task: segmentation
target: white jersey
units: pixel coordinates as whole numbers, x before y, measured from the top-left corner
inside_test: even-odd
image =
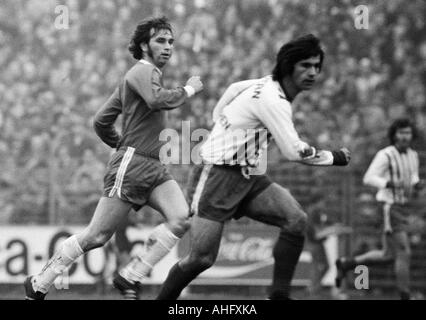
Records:
[[[217,164],[228,164],[254,167],[258,166],[260,158],[266,149],[270,138],[274,138],[283,156],[289,161],[298,161],[312,165],[333,165],[333,154],[329,151],[321,151],[313,158],[308,160],[301,157],[299,153],[302,147],[307,145],[300,138],[294,127],[292,119],[292,106],[278,82],[273,80],[271,75],[260,79],[248,80],[232,84],[225,92],[217,104],[213,113],[214,127],[209,137],[201,149],[201,156],[204,163]]]
[[[396,203],[401,204],[405,204],[411,197],[414,185],[415,185],[420,181],[419,176],[419,161],[417,152],[410,148],[409,147],[405,153],[401,153],[393,146],[388,146],[377,153],[364,176],[364,183],[378,189],[376,197],[378,201],[390,204]],[[390,188],[386,188],[387,182],[391,181],[398,187]]]

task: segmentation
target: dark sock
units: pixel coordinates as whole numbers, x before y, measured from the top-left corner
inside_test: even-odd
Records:
[[[400,291],[400,300],[410,300],[411,296],[409,292],[405,291]]]
[[[348,271],[354,269],[357,265],[357,264],[354,258],[343,258],[341,259],[342,265],[342,269],[343,267],[344,271]]]
[[[279,238],[274,248],[273,253],[275,261],[273,275],[273,282],[269,298],[272,300],[280,300],[289,299],[291,282],[297,264],[304,245],[304,236],[291,234],[286,232],[281,231]]]
[[[192,280],[198,276],[199,272],[195,272],[185,271],[181,269],[177,262],[171,269],[165,281],[162,286],[159,294],[155,300],[177,300],[182,291]]]

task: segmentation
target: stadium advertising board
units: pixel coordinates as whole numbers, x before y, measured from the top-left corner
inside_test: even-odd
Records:
[[[273,262],[272,250],[278,233],[276,228],[237,226],[231,226],[226,227],[222,238],[221,246],[216,263],[213,267],[201,274],[194,284],[235,285],[269,285],[271,281]],[[83,226],[71,226],[67,227],[53,226],[1,226],[0,231],[0,283],[21,283],[28,274],[34,274],[40,271],[57,246],[70,235],[83,231]],[[81,257],[70,267],[64,277],[56,279],[58,284],[93,284],[102,279],[110,280],[116,264],[115,255],[109,246],[96,249]],[[146,283],[153,284],[161,284],[165,279],[172,265],[189,250],[189,237],[185,236],[179,244],[154,269]],[[309,285],[312,259],[311,254],[306,249],[302,254],[296,271],[293,284],[302,286]],[[145,242],[153,228],[146,228],[128,228],[127,234],[133,246],[132,254],[143,251]],[[330,263],[337,255],[337,239],[330,237],[326,244]],[[322,281],[324,285],[332,284],[335,270],[330,269]]]
[[[40,271],[59,244],[69,236],[83,230],[82,226],[59,227],[53,226],[4,226],[0,228],[0,283],[21,283],[28,274],[34,274]],[[57,285],[64,281],[64,284],[92,284],[103,278],[109,281],[115,269],[115,256],[112,250],[108,247],[96,249],[79,258],[68,270],[64,277],[57,278]],[[177,260],[177,255],[176,250],[172,250],[172,252],[162,261],[158,264],[151,274],[151,276],[147,283],[159,284],[163,282],[170,268]],[[127,234],[133,246],[132,254],[144,250],[144,244],[150,233],[153,228],[129,228]]]

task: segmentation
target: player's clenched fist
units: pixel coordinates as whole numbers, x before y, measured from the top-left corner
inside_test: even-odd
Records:
[[[191,86],[195,91],[195,93],[197,93],[203,90],[203,84],[199,76],[193,76],[189,78],[186,84],[187,86]]]
[[[307,160],[314,158],[316,155],[316,149],[313,147],[302,141],[298,141],[294,146],[302,159]]]

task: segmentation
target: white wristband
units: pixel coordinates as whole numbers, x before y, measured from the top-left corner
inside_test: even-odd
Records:
[[[186,91],[188,98],[193,96],[194,94],[195,96],[195,89],[191,86],[188,85],[184,87],[185,92]]]

